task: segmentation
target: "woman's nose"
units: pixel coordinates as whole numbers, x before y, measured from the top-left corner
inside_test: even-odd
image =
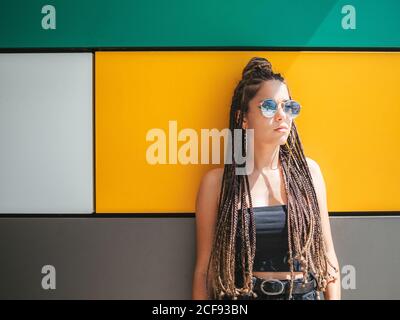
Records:
[[[281,103],[278,107],[277,111],[275,115],[277,119],[287,118],[285,117],[287,116],[282,107],[282,105]]]

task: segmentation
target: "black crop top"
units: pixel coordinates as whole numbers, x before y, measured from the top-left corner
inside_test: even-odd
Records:
[[[253,271],[262,271],[275,272],[290,271],[288,260],[288,242],[287,219],[287,205],[273,205],[271,206],[253,207],[256,230],[256,252],[253,267]],[[300,266],[299,262],[295,260],[294,267],[294,271],[300,271]],[[238,246],[241,240],[240,235],[238,235],[238,240],[236,243]],[[239,214],[239,223],[241,218]],[[237,245],[237,253],[239,248]]]

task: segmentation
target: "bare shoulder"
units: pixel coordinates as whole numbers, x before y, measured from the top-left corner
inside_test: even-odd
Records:
[[[327,205],[326,200],[327,202],[326,190],[326,186],[323,175],[321,171],[320,167],[316,161],[307,157],[306,156],[307,162],[309,167],[313,182],[320,208],[322,209],[320,213],[326,213],[327,215]]]
[[[198,191],[196,202],[196,208],[201,211],[202,208],[207,207],[210,209],[217,205],[222,182],[223,175],[224,169],[222,168],[215,168],[206,172],[202,177]]]
[[[306,157],[307,162],[310,169],[311,170],[318,170],[319,168],[319,167],[318,163],[314,160],[308,157]]]
[[[223,174],[224,170],[223,168],[215,168],[206,172],[203,176],[200,185],[199,192],[215,194],[216,191],[221,189],[220,188],[222,183]]]
[[[308,157],[306,157],[307,163],[310,170],[312,176],[314,180],[322,178],[321,177],[321,170],[319,164],[314,160]]]
[[[210,170],[205,173],[202,179],[202,183],[204,183],[208,185],[221,185],[224,169],[222,168],[215,168]]]

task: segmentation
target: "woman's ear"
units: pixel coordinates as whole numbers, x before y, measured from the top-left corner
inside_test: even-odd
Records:
[[[247,129],[248,127],[248,122],[247,115],[244,115],[243,120],[242,127],[243,129]]]
[[[248,127],[248,121],[247,116],[245,113],[243,116],[242,128],[245,129],[249,128]],[[240,115],[241,111],[239,110],[237,110],[235,115],[236,121],[237,122],[239,122],[240,118]]]

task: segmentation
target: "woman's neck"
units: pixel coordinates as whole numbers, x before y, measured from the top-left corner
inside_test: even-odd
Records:
[[[280,145],[264,144],[258,144],[260,145],[255,145],[254,150],[254,171],[260,172],[264,172],[274,171],[278,169],[279,163],[279,155]]]

